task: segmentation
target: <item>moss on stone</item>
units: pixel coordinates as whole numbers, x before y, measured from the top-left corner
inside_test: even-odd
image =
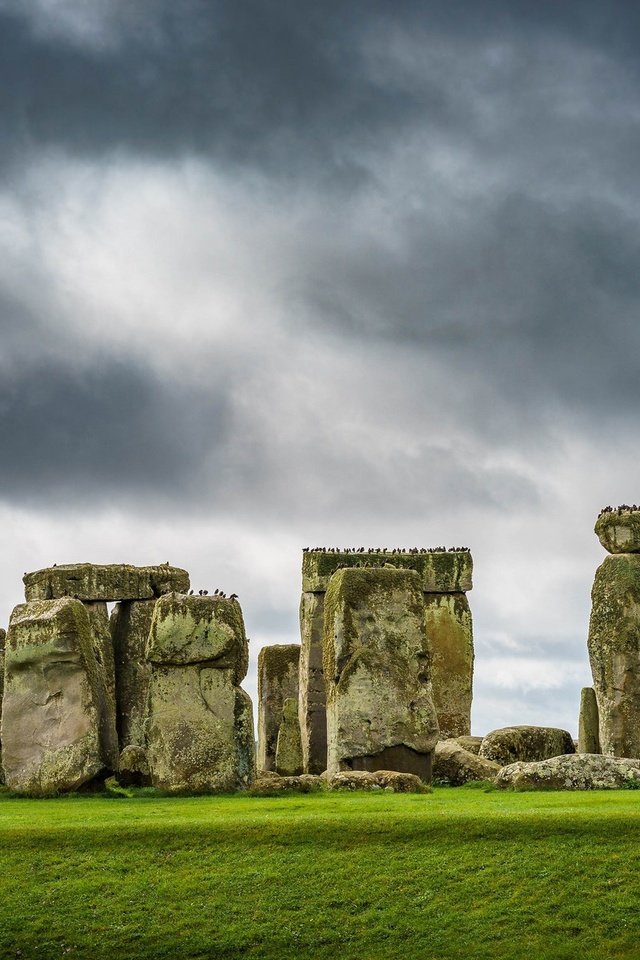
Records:
[[[640,553],[640,511],[627,508],[618,508],[618,509],[601,513],[596,522],[594,530],[602,545],[611,554]]]
[[[338,570],[345,567],[366,569],[390,566],[400,569],[415,571],[419,574],[424,592],[465,592],[472,589],[472,576],[473,562],[469,550],[460,551],[404,552],[377,551],[360,553],[355,552],[308,551],[303,553],[302,568],[303,592],[321,592],[326,590],[330,578]]]
[[[86,601],[116,601],[130,599],[149,599],[172,591],[189,592],[189,576],[186,570],[166,565],[140,567],[124,564],[101,565],[82,563],[56,566],[25,574],[23,578],[26,600],[44,600],[61,598],[66,596]]]

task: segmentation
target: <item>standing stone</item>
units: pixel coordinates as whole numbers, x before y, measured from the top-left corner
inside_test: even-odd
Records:
[[[586,687],[581,690],[580,712],[579,717],[578,754],[600,754],[599,721],[598,707],[594,689],[590,687]]]
[[[296,644],[272,645],[261,648],[258,658],[258,768],[262,771],[273,771],[276,767],[276,748],[285,700],[291,698],[295,701],[296,713],[298,709],[298,687],[300,646]]]
[[[425,593],[426,621],[432,652],[432,677],[433,695],[442,739],[470,736],[474,655],[471,613],[465,593]]]
[[[603,754],[617,757],[640,758],[640,553],[616,554],[606,557],[596,573],[591,595],[592,603],[588,641],[589,655],[599,714],[600,743]]]
[[[277,738],[275,761],[275,769],[277,774],[284,777],[300,776],[303,769],[301,740],[297,698],[286,698],[283,705],[282,716]]]
[[[0,628],[0,716],[1,718],[4,684],[5,645],[6,639],[6,632],[4,628]],[[4,783],[4,776],[2,764],[2,742],[0,738],[0,785]]]
[[[107,607],[105,602],[84,603],[90,622],[93,648],[98,670],[98,684],[100,727],[100,735],[105,765],[109,770],[117,771],[119,764],[119,749],[116,725],[116,700],[114,654]]]
[[[431,692],[430,669],[431,654],[425,628],[424,598],[420,577],[415,571],[402,569],[367,569],[347,568],[336,572],[330,580],[325,597],[324,654],[324,673],[327,684],[328,773],[330,777],[341,771],[359,770],[363,771],[390,770],[416,774],[424,781],[430,781],[433,750],[438,739],[438,725]]]
[[[239,686],[248,667],[248,646],[240,604],[234,599],[168,594],[156,602],[146,653],[151,665],[148,759],[153,785],[172,792],[226,792],[249,786],[255,775],[255,757],[251,700]]]
[[[69,598],[46,601],[35,601],[17,606],[12,613],[7,637],[5,679],[2,719],[3,763],[7,784],[11,789],[35,795],[73,790],[95,777],[104,769],[103,751],[100,739],[100,687],[88,613],[80,601]]]
[[[54,599],[69,596],[85,601],[102,601],[109,602],[130,599],[142,599],[156,597],[174,591],[188,592],[190,583],[187,571],[167,564],[142,567],[123,564],[100,565],[85,563],[55,566],[24,574],[25,600]]]
[[[327,767],[326,693],[323,670],[324,592],[315,592],[305,591],[302,595],[300,610],[301,644],[299,668],[299,713],[304,772],[311,774],[321,774]]]
[[[149,688],[151,667],[146,657],[146,646],[150,631],[156,599],[133,601],[122,601],[115,606],[111,615],[111,629],[115,660],[117,715],[117,726],[121,751],[130,746],[145,747],[147,741]]]

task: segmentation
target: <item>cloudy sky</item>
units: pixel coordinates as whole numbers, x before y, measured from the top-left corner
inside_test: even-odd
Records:
[[[274,0],[0,0],[0,623],[21,598],[21,573],[57,562],[165,562],[188,567],[194,586],[239,593],[254,654],[247,688],[254,692],[256,654],[263,643],[295,642],[303,545],[470,545],[475,561],[475,733],[513,722],[559,724],[575,731],[580,686],[590,683],[586,646],[591,581],[603,554],[592,528],[603,504],[639,501],[638,415],[640,404],[640,194],[640,6],[632,2],[455,0]]]

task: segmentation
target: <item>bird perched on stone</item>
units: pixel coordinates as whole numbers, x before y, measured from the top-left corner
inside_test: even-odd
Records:
[[[232,593],[229,598],[229,599],[233,600],[237,600],[238,599],[238,595],[234,593]]]

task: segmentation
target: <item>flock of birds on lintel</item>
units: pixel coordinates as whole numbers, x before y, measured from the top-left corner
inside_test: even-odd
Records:
[[[394,548],[389,551],[386,547],[378,548],[367,548],[363,547],[357,548],[347,548],[303,547],[303,553],[355,554],[357,553],[380,554],[418,554],[470,552],[470,547],[446,547],[442,546],[431,548],[411,548],[407,550],[403,548]]]
[[[223,599],[238,600],[238,594],[233,593],[227,598],[227,594],[217,588],[211,595],[213,599]],[[198,592],[198,596],[208,596],[209,594],[208,590],[199,589]],[[194,589],[190,590],[188,595],[190,596],[194,595]]]
[[[616,507],[606,506],[600,511],[599,516],[602,516],[606,514],[615,513],[619,515],[624,512],[632,512],[639,511],[640,507],[637,505],[631,505],[623,504]]]

